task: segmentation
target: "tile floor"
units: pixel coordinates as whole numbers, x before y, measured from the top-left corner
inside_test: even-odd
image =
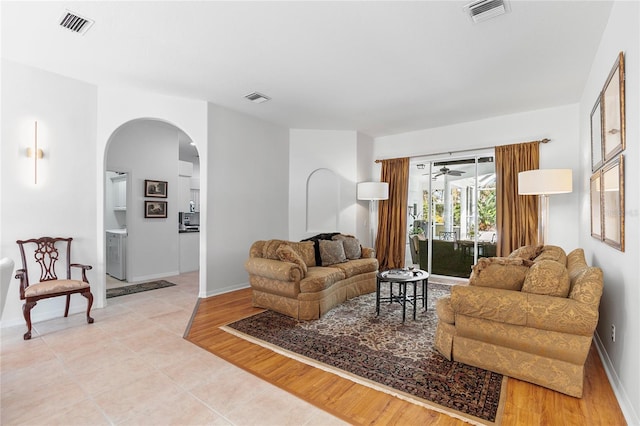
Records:
[[[34,323],[31,341],[23,341],[24,325],[1,329],[0,352],[0,424],[5,425],[324,425],[344,424],[341,420],[191,344],[182,338],[196,302],[198,291],[198,272],[165,278],[178,286],[109,299],[107,308],[91,310],[96,323],[86,325],[84,314]]]

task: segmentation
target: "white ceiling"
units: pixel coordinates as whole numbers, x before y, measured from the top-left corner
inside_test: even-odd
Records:
[[[137,2],[98,1],[56,2],[1,2],[2,57],[96,84],[132,87],[177,96],[205,100],[291,128],[358,130],[375,137],[578,102],[611,8],[611,2],[587,1],[510,1],[510,13],[475,25],[462,10],[467,1],[380,2],[374,1],[344,2],[213,2],[209,1]],[[84,37],[57,26],[65,8],[96,21]],[[256,90],[273,98],[270,102],[255,105],[242,97]]]

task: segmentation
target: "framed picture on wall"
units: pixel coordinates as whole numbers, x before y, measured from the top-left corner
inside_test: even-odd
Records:
[[[145,201],[145,218],[167,218],[167,201]]]
[[[602,190],[602,186],[601,171],[598,171],[592,175],[590,181],[590,195],[591,217],[591,236],[600,240],[602,240],[602,197],[601,198]]]
[[[165,181],[149,180],[145,180],[145,197],[167,198],[168,190],[168,183]]]
[[[602,208],[602,232],[605,243],[621,251],[624,251],[624,213],[625,209],[624,202],[624,155],[619,155],[616,159],[605,165],[602,170],[601,196]]]
[[[599,95],[591,113],[591,144],[592,172],[594,172],[600,168],[603,164],[603,151],[602,126],[601,103],[601,95]]]
[[[624,53],[620,52],[612,70],[609,75],[604,87],[601,98],[602,120],[603,155],[604,163],[608,162],[625,149],[625,82],[624,59]]]

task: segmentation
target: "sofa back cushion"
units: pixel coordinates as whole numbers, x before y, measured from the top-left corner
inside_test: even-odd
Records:
[[[306,239],[300,240],[303,242],[314,242],[314,246],[315,266],[322,266],[322,260],[320,254],[320,249],[319,240],[331,240],[334,235],[339,235],[338,231],[333,233],[322,233]]]
[[[534,260],[533,258],[534,262],[537,262],[545,260],[549,260],[556,261],[566,267],[566,253],[561,247],[557,246],[549,245],[544,245],[541,252]]]
[[[469,284],[473,286],[489,287],[509,290],[520,291],[529,268],[534,263],[519,257],[510,258],[506,257],[495,257],[491,258],[479,258],[477,264],[472,267],[472,272],[469,279]]]
[[[562,297],[566,298],[569,293],[570,283],[568,272],[564,265],[552,260],[541,260],[536,262],[529,269],[526,275],[522,288],[522,292],[544,295]]]

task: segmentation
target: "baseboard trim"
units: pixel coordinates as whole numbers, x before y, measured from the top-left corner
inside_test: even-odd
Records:
[[[128,280],[129,284],[133,284],[146,282],[161,279],[165,279],[168,277],[172,277],[181,274],[177,271],[169,271],[158,274],[156,274],[141,276],[133,277]]]
[[[214,289],[210,291],[205,291],[204,295],[200,295],[201,298],[206,298],[223,294],[251,287],[250,286],[249,283],[241,283],[238,284],[218,289]]]
[[[594,337],[595,345],[610,383],[620,407],[628,425],[640,425],[640,419],[629,399],[625,390],[621,383],[608,354],[600,338],[596,330]]]

